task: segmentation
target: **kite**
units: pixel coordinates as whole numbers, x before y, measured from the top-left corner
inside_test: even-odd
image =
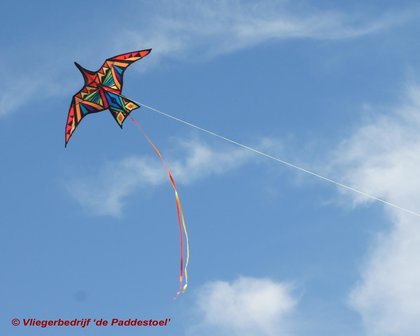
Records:
[[[176,296],[186,291],[188,284],[188,275],[187,270],[189,259],[189,247],[188,236],[183,211],[174,178],[163,157],[160,152],[140,125],[130,114],[135,109],[140,108],[140,104],[122,95],[123,79],[124,72],[129,65],[141,59],[150,53],[152,49],[144,49],[115,56],[105,60],[101,68],[97,71],[91,71],[84,68],[75,62],[75,64],[82,74],[85,82],[83,88],[73,96],[68,115],[65,130],[65,147],[81,121],[86,115],[103,111],[109,110],[118,125],[122,128],[125,120],[129,116],[136,126],[142,133],[161,161],[167,173],[175,194],[176,207],[180,237],[180,260],[179,289]],[[186,250],[186,256],[184,264],[184,249]],[[186,243],[184,248],[184,236]]]
[[[146,56],[152,51],[150,49],[123,54],[107,59],[99,70],[95,72],[85,69],[75,62],[75,64],[82,74],[84,78],[85,83],[82,89],[74,95],[72,101],[68,115],[65,132],[65,146],[67,146],[68,141],[83,118],[88,114],[95,113],[109,109],[116,122],[122,128],[124,121],[131,111],[140,107],[137,103],[121,95],[123,83],[123,75],[125,70],[129,65]]]

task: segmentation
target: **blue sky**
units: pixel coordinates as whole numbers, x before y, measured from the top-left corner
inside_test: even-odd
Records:
[[[412,1],[316,1],[177,1],[89,1],[16,1],[4,3],[0,16],[4,28],[0,33],[1,50],[0,125],[1,170],[0,257],[2,285],[0,289],[0,330],[6,335],[133,335],[294,335],[417,335],[420,325],[419,218],[347,191],[142,108],[132,113],[163,153],[174,174],[182,200],[191,242],[190,287],[187,293],[173,302],[178,280],[178,234],[173,193],[160,162],[134,125],[128,120],[121,132],[108,111],[86,117],[64,149],[64,127],[72,95],[79,90],[84,82],[73,62],[95,71],[108,56],[153,47],[152,53],[126,70],[123,92],[126,96],[227,137],[419,213],[418,172],[420,140],[419,31],[420,6]],[[129,327],[45,328],[11,326],[11,318],[62,319],[111,318],[172,319],[166,328],[137,330]]]

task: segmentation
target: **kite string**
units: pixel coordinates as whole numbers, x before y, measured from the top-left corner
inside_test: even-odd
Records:
[[[176,294],[175,298],[181,294],[181,293],[185,292],[188,286],[188,276],[187,267],[188,269],[190,251],[189,246],[189,239],[181,203],[177,189],[175,181],[171,172],[159,150],[157,148],[141,126],[130,114],[130,118],[146,139],[153,149],[161,161],[166,170],[170,180],[172,186],[174,190],[176,203],[178,223],[179,228],[180,242],[180,262],[179,285],[179,289]],[[184,264],[184,249],[183,234],[185,235],[186,245],[186,252],[185,267]],[[184,281],[184,276],[185,278],[185,284]]]
[[[150,110],[169,118],[201,131],[218,138],[235,145],[260,155],[283,164],[290,167],[313,176],[333,184],[337,186],[382,203],[389,206],[407,213],[420,217],[420,214],[414,211],[376,196],[368,193],[356,188],[337,181],[324,176],[299,166],[266,153],[228,138],[211,131],[198,126],[184,120],[176,117],[152,107],[142,103],[136,102],[138,104]]]

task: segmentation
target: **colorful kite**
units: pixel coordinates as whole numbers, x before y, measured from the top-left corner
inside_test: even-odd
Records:
[[[123,75],[125,70],[129,65],[146,56],[151,52],[151,49],[147,49],[123,54],[107,59],[99,70],[95,72],[91,71],[85,69],[75,62],[75,64],[82,74],[84,78],[85,83],[82,89],[77,93],[73,97],[67,119],[65,131],[65,145],[66,147],[70,138],[81,121],[86,115],[103,111],[108,109],[111,113],[118,125],[122,128],[125,119],[129,116],[142,133],[160,159],[166,170],[175,193],[176,204],[180,237],[180,263],[179,288],[178,295],[187,289],[188,281],[188,275],[187,270],[189,259],[189,249],[188,236],[185,222],[180,200],[175,182],[173,176],[160,152],[148,136],[140,125],[130,114],[134,110],[140,107],[140,104],[121,95],[123,83]],[[184,236],[186,243],[186,258],[184,266]]]
[[[132,110],[141,107],[133,101],[121,95],[123,83],[123,75],[125,70],[129,65],[146,56],[152,51],[148,49],[120,55],[107,59],[99,70],[95,72],[91,71],[85,69],[75,62],[75,64],[82,74],[86,85],[76,94],[73,97],[68,116],[65,133],[65,146],[81,120],[88,114],[102,111],[109,109],[113,117],[121,128],[126,118]]]

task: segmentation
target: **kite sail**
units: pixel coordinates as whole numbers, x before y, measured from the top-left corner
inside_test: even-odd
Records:
[[[188,278],[189,246],[187,230],[181,203],[174,178],[162,155],[150,138],[139,124],[130,113],[134,110],[140,107],[140,104],[121,95],[123,84],[123,76],[124,72],[129,65],[141,59],[150,53],[151,49],[136,51],[123,54],[107,59],[98,71],[90,71],[84,68],[75,62],[75,64],[82,74],[85,82],[83,88],[73,96],[67,119],[65,130],[65,147],[82,119],[89,114],[109,110],[118,125],[122,128],[124,122],[128,115],[142,133],[157,155],[165,168],[174,191],[175,197],[180,238],[180,262],[179,289],[176,296],[186,291],[188,284]],[[186,257],[184,257],[184,249],[186,252]]]

